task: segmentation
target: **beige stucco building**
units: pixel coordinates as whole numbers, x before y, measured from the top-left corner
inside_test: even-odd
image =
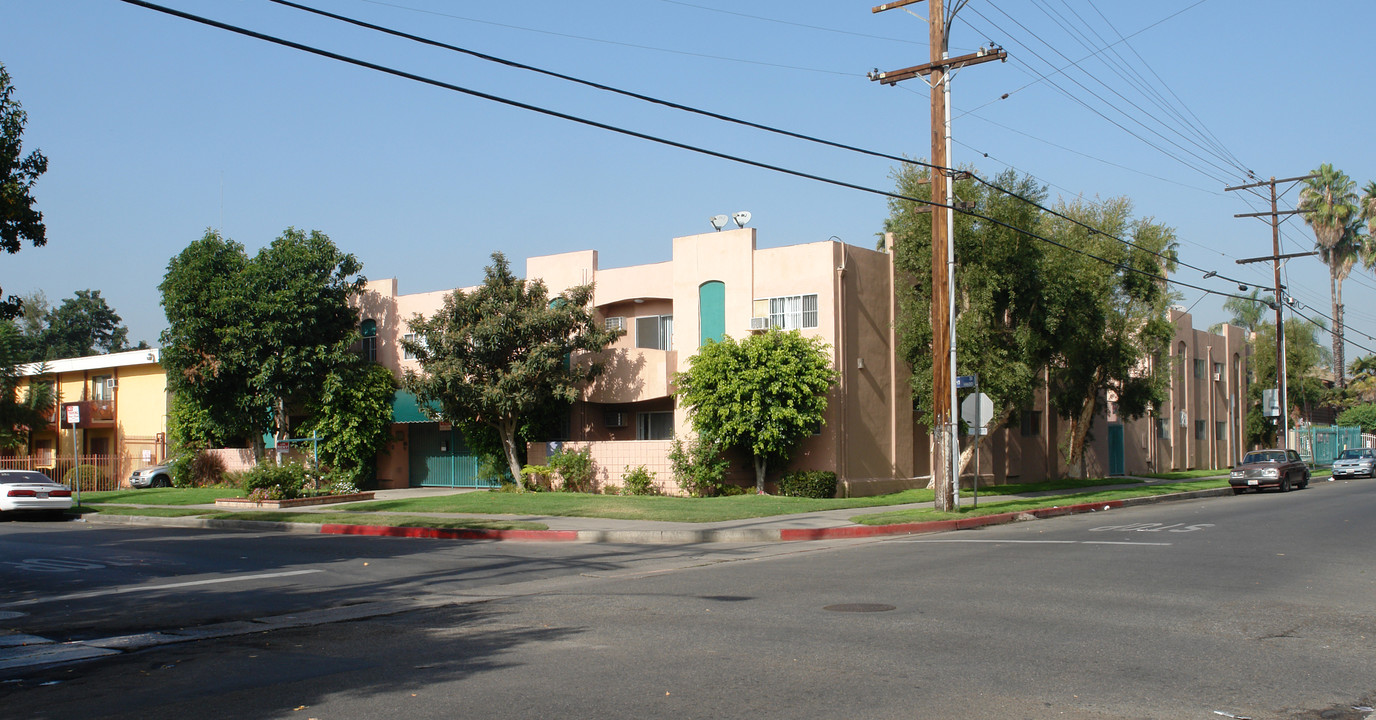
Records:
[[[28,447],[12,451],[11,463],[22,461],[61,480],[79,456],[80,464],[100,467],[100,489],[110,489],[126,483],[131,471],[165,459],[168,405],[166,377],[160,363],[160,350],[145,349],[20,366],[20,375],[26,378],[25,385],[36,381],[49,383],[54,389],[56,403],[47,425],[31,429]]]
[[[820,432],[801,443],[788,468],[771,468],[771,479],[784,469],[825,469],[837,472],[843,494],[870,494],[926,484],[930,466],[928,430],[915,421],[908,366],[895,357],[895,272],[890,253],[829,241],[770,248],[757,248],[756,229],[746,228],[674,238],[668,261],[628,267],[603,267],[597,250],[589,250],[528,258],[524,277],[544,281],[552,295],[583,283],[594,283],[594,304],[599,320],[626,333],[602,357],[606,370],[571,411],[566,432],[550,440],[564,446],[591,447],[601,483],[617,485],[625,468],[645,464],[665,491],[676,492],[667,459],[671,438],[691,432],[686,410],[675,403],[673,381],[705,341],[727,335],[738,338],[770,328],[794,330],[826,342],[839,376]],[[1240,329],[1228,328],[1219,336],[1192,330],[1188,314],[1175,313],[1177,355],[1144,363],[1176,362],[1170,408],[1158,409],[1159,417],[1130,421],[1117,417],[1114,399],[1105,397],[1085,463],[1090,474],[1126,474],[1183,468],[1225,467],[1238,455],[1246,377],[1241,376],[1245,347]],[[399,392],[390,447],[377,462],[380,486],[477,484],[477,464],[454,429],[431,421],[415,408],[414,399]],[[979,470],[983,482],[1034,482],[1066,473],[1059,448],[1065,428],[1042,406],[1027,410],[984,442]],[[433,314],[451,291],[399,295],[396,279],[370,282],[360,302],[365,354],[399,374],[420,368],[399,347],[411,316]],[[530,447],[530,462],[542,463],[550,446],[539,442]],[[737,457],[733,470],[743,483],[751,476],[746,459]]]

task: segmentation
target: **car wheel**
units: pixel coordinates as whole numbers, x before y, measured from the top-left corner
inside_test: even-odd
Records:
[[[159,476],[155,477],[151,485],[156,488],[165,488],[170,487],[170,482],[168,476]]]
[[[1306,474],[1298,485],[1298,488],[1302,490],[1308,487],[1310,477]]]
[[[1279,484],[1278,491],[1282,493],[1290,491],[1290,480],[1288,476],[1283,478]]]

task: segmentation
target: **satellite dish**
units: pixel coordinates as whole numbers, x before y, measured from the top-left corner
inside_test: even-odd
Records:
[[[738,227],[742,228],[751,220],[751,213],[747,211],[741,211],[733,214],[732,218]]]
[[[711,217],[709,221],[715,230],[720,231],[726,224],[728,220],[728,216],[724,215],[716,215]]]

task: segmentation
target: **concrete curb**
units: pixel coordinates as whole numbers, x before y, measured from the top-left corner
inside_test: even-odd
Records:
[[[632,544],[675,544],[785,542],[871,538],[964,530],[1036,519],[1041,519],[1165,502],[1232,495],[1231,487],[1202,490],[1054,507],[957,519],[886,525],[850,525],[821,528],[750,528],[603,530],[523,530],[447,529],[360,525],[286,523],[259,521],[120,515],[90,517],[89,523],[286,532],[308,534],[324,534],[433,539],[466,540]]]

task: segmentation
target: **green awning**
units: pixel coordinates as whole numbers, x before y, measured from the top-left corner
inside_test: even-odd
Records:
[[[397,390],[392,401],[392,423],[422,423],[437,422],[423,412],[415,395],[403,390]],[[430,408],[436,412],[440,412],[440,406],[436,403],[431,403]]]

